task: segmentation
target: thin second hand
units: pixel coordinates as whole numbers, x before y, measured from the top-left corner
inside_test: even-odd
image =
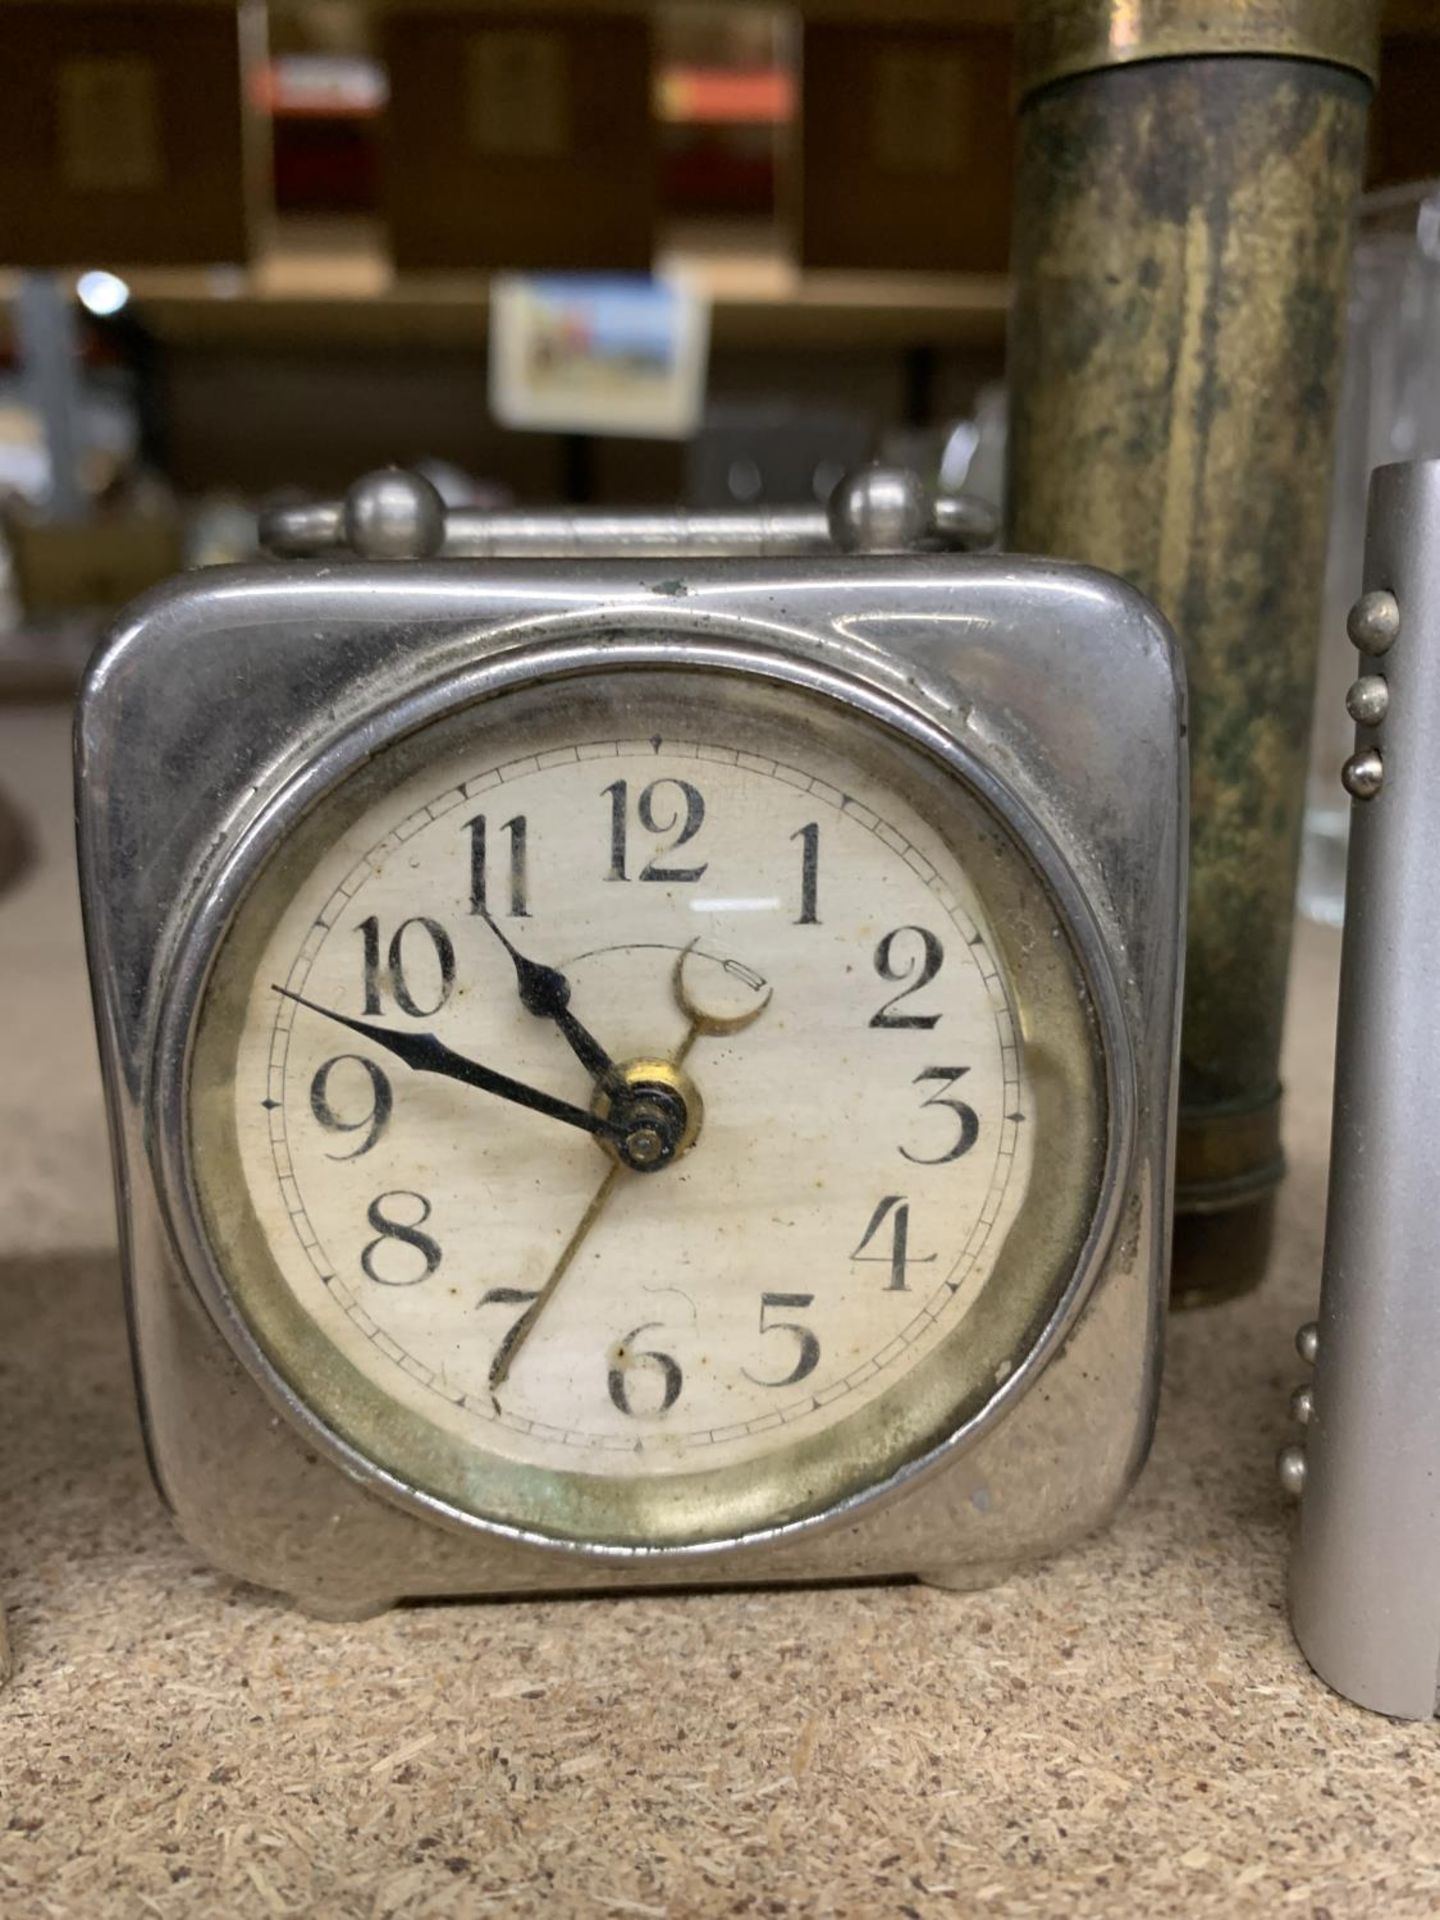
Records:
[[[528,1339],[544,1308],[559,1286],[589,1232],[604,1209],[620,1177],[627,1169],[618,1161],[611,1166],[541,1289],[518,1324],[511,1339],[497,1356],[489,1374],[489,1385],[492,1391],[504,1383],[509,1375],[517,1355]],[[683,1040],[672,1057],[674,1067],[682,1065],[701,1030],[699,1022],[692,1019]]]
[[[516,1357],[528,1338],[545,1306],[560,1284],[589,1232],[602,1212],[616,1184],[626,1169],[617,1161],[610,1167],[547,1279],[516,1328],[513,1337],[497,1356],[489,1374],[489,1384],[492,1391],[502,1385],[508,1377]]]

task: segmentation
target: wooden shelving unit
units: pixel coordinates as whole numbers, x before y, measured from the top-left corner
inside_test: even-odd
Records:
[[[173,344],[270,348],[332,344],[337,348],[480,345],[486,336],[489,276],[454,273],[400,276],[393,274],[374,225],[364,221],[280,222],[250,268],[139,270],[127,275],[136,314],[159,339]],[[1002,344],[1009,285],[1004,276],[801,273],[766,228],[678,229],[660,249],[659,262],[690,274],[712,299],[713,340],[718,349],[768,348],[831,351],[912,346],[997,348]],[[9,305],[16,276],[0,274],[0,305]]]

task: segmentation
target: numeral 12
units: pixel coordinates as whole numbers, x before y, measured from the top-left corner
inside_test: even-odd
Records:
[[[705,803],[701,792],[688,781],[663,776],[647,785],[639,795],[636,810],[641,829],[652,836],[679,831],[671,843],[647,862],[637,877],[642,881],[675,884],[696,882],[704,875],[708,862],[693,866],[661,866],[660,856],[671,854],[695,838],[704,823]],[[610,862],[606,878],[612,881],[627,881],[629,783],[621,778],[602,790],[611,801]],[[660,817],[658,808],[668,808],[668,817]],[[667,799],[667,790],[673,790],[676,800]]]

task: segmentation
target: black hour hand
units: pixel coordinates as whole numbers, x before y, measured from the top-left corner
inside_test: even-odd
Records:
[[[430,1032],[411,1032],[386,1027],[339,1013],[272,983],[274,992],[345,1027],[394,1054],[415,1070],[443,1075],[592,1134],[619,1138],[620,1128],[586,1110],[460,1055]]]
[[[552,1020],[582,1065],[597,1083],[612,1084],[619,1080],[617,1069],[607,1052],[569,1009],[571,988],[566,976],[557,969],[535,961],[520,952],[493,918],[485,913],[484,919],[506,950],[514,964],[521,1003],[531,1015]]]

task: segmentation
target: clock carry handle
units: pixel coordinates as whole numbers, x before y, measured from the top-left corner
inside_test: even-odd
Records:
[[[908,469],[870,464],[840,480],[825,507],[712,512],[482,510],[446,507],[437,490],[422,475],[396,468],[368,474],[354,483],[342,501],[273,507],[260,514],[259,543],[274,558],[304,558],[345,550],[368,560],[413,560],[433,558],[525,559],[795,557],[840,553],[885,554],[983,549],[995,544],[999,516],[989,504],[972,495],[937,495]]]

